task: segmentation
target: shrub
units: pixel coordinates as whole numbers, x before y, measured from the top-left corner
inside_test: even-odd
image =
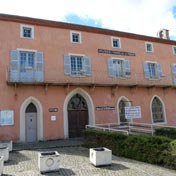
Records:
[[[176,129],[174,128],[157,128],[159,129],[155,129],[155,135],[161,136],[165,136],[171,138],[172,139],[176,139]]]
[[[113,132],[109,132],[92,130],[86,130],[84,133],[84,145],[89,148],[100,147],[106,147],[112,150],[112,153],[115,155],[121,156],[141,161],[159,165],[166,166],[171,168],[176,169],[176,140],[172,140],[166,137],[159,136],[141,135],[126,135]]]

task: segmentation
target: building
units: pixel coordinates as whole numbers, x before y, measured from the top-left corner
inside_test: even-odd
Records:
[[[119,123],[126,122],[124,110],[126,106],[141,106],[141,118],[131,120],[135,122],[154,124],[163,124],[175,126],[176,122],[176,41],[171,41],[160,31],[159,35],[161,38],[140,35],[104,29],[52,21],[2,14],[0,14],[0,104],[0,140],[11,140],[18,142],[33,142],[41,140],[61,139],[80,136],[80,131],[85,128],[86,124],[92,125],[106,123]]]

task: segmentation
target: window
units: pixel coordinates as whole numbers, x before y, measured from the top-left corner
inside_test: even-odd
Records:
[[[146,52],[153,52],[153,44],[151,43],[146,42],[145,44]]]
[[[84,73],[83,64],[84,60],[82,56],[71,56],[71,74],[74,75],[80,75]]]
[[[112,37],[112,47],[115,48],[120,48],[121,46],[120,40],[121,39]]]
[[[71,31],[71,42],[74,43],[81,43],[81,33],[77,32]]]
[[[43,52],[37,52],[39,51],[20,49],[16,49],[18,50],[12,50],[11,53],[11,60],[10,77],[10,81],[13,82],[43,82],[44,78],[43,65]]]
[[[21,25],[21,33],[20,31],[21,38],[34,38],[34,27],[32,26],[25,25]]]
[[[110,77],[123,78],[127,78],[131,77],[131,73],[130,64],[129,60],[122,59],[110,58],[108,60],[108,67],[109,75]]]
[[[152,102],[152,115],[153,123],[161,123],[165,122],[165,119],[163,109],[163,105],[159,98],[155,97],[154,98]]]
[[[174,46],[172,47],[173,51],[173,54],[176,55],[176,46]]]
[[[73,55],[65,54],[64,57],[64,72],[66,75],[83,76],[90,76],[91,74],[90,57],[86,56],[77,55]]]
[[[143,65],[144,71],[144,75],[146,79],[160,79],[164,76],[162,72],[162,68],[161,64],[153,62],[144,62]]]
[[[171,64],[171,68],[172,74],[173,84],[176,85],[176,64]]]
[[[32,52],[20,52],[20,68],[21,72],[25,72],[30,69],[32,69],[30,70],[34,69],[34,54],[36,53]]]

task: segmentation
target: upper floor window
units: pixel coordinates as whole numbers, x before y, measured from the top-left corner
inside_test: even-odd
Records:
[[[144,62],[143,64],[144,74],[146,79],[161,79],[163,77],[162,66],[161,64],[154,62]]]
[[[174,46],[172,47],[173,51],[173,54],[176,55],[176,46]]]
[[[33,26],[25,25],[21,25],[20,37],[21,36],[23,38],[34,38],[34,27]]]
[[[21,53],[20,51],[20,71],[22,72],[26,72],[28,70],[32,70],[34,67],[34,59],[35,53],[33,52],[26,52],[22,51]]]
[[[156,97],[154,97],[152,103],[151,107],[152,111],[152,117],[153,123],[164,123],[165,121],[164,110],[163,105],[160,99]]]
[[[81,33],[79,32],[71,31],[71,42],[74,43],[81,43]]]
[[[146,52],[153,52],[154,51],[153,48],[153,44],[152,43],[146,42],[145,44]]]
[[[112,47],[115,48],[120,48],[121,46],[120,39],[118,38],[112,37]]]
[[[90,57],[86,56],[74,55],[65,54],[64,57],[64,73],[67,75],[84,76],[90,76],[91,74],[91,68],[90,61]]]
[[[130,64],[129,60],[122,59],[110,58],[108,60],[108,67],[109,75],[110,77],[123,78],[127,78],[131,77],[131,71]]]
[[[175,84],[176,86],[176,64],[171,64],[172,76],[174,86]]]
[[[10,81],[13,82],[43,82],[44,77],[43,66],[43,52],[39,52],[34,50],[16,49],[18,50],[12,50],[11,53],[11,60],[10,77]]]

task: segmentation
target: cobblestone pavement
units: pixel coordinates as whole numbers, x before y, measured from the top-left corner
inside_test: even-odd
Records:
[[[10,153],[8,162],[4,163],[3,176],[41,176],[39,175],[48,176],[106,176],[176,176],[176,171],[153,165],[124,158],[120,157],[112,156],[112,165],[110,166],[96,167],[92,165],[89,161],[89,150],[75,143],[69,147],[61,142],[60,144],[51,146],[47,148],[47,144],[51,144],[51,142],[40,146],[38,145],[16,145],[15,150]],[[38,168],[38,153],[44,151],[58,151],[60,155],[60,161],[59,163],[60,167],[59,171],[41,174]]]

